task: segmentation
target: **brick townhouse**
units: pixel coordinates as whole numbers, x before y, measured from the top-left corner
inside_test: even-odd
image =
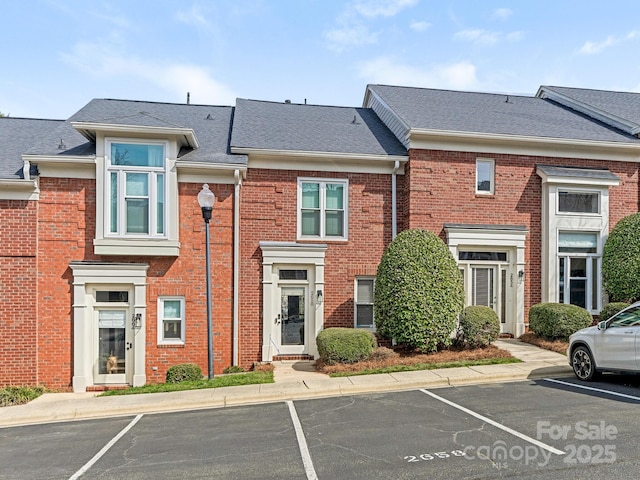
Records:
[[[373,292],[376,269],[385,247],[404,228],[426,228],[446,241],[463,274],[467,304],[489,305],[499,314],[502,332],[518,336],[525,331],[529,306],[544,300],[575,303],[597,315],[606,299],[601,282],[601,252],[608,233],[619,219],[639,210],[638,154],[640,150],[640,94],[542,86],[534,97],[369,85],[361,108],[298,104],[238,99],[234,107],[98,99],[92,101],[66,121],[0,118],[0,287],[3,336],[0,345],[0,384],[40,384],[79,392],[112,384],[139,385],[163,381],[168,366],[188,361],[207,366],[207,329],[205,263],[205,224],[196,198],[205,183],[216,196],[210,228],[215,372],[233,364],[248,368],[256,361],[317,356],[315,337],[324,327],[341,326],[373,329]]]

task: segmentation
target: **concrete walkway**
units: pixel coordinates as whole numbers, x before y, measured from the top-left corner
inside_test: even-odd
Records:
[[[295,361],[274,362],[274,384],[239,386],[177,392],[101,397],[97,397],[95,393],[47,393],[25,405],[0,408],[0,427],[59,421],[197,409],[341,395],[347,395],[421,388],[434,388],[461,385],[517,381],[555,376],[573,375],[566,356],[552,352],[515,340],[498,340],[494,345],[509,351],[524,362],[515,364],[478,366],[334,378],[316,372],[311,362]]]

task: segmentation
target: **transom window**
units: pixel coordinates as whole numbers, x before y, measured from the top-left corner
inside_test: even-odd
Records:
[[[373,305],[374,303],[374,293],[375,279],[372,277],[362,277],[355,280],[356,285],[355,298],[355,328],[365,328],[375,330]]]
[[[347,239],[347,226],[348,180],[334,180],[298,179],[298,236],[302,238],[337,239]]]
[[[158,344],[185,344],[185,304],[184,297],[158,297]]]
[[[166,143],[130,143],[107,141],[107,183],[108,207],[105,212],[106,230],[109,236],[138,236],[165,237],[165,200],[166,194],[165,185],[166,171],[165,156]]]
[[[494,194],[494,179],[495,175],[494,173],[495,163],[493,159],[476,159],[476,194]]]
[[[596,214],[600,212],[599,200],[600,196],[598,192],[582,192],[578,191],[558,190],[558,211],[562,213],[589,213]]]

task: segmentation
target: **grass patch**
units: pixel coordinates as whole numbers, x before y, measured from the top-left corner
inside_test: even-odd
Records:
[[[317,370],[332,377],[361,375],[442,368],[463,367],[482,365],[516,363],[521,362],[508,352],[492,345],[485,348],[469,349],[452,348],[434,353],[427,354],[411,352],[392,352],[388,349],[383,349],[384,355],[374,354],[371,359],[351,364],[325,365],[317,364]]]
[[[0,407],[4,407],[9,406],[25,404],[32,400],[34,400],[47,391],[44,387],[12,386],[0,388]]]
[[[569,345],[567,341],[559,340],[555,340],[551,341],[538,336],[535,333],[529,332],[522,335],[519,339],[523,342],[531,344],[539,347],[545,349],[566,355],[566,352]]]
[[[168,392],[214,388],[245,385],[273,383],[273,371],[253,371],[246,373],[234,374],[218,376],[211,380],[188,381],[172,384],[153,384],[137,387],[132,387],[121,390],[112,390],[101,393],[99,396],[109,396]]]
[[[419,363],[407,365],[394,365],[373,369],[365,369],[354,372],[338,372],[329,374],[330,377],[339,377],[387,373],[391,373],[407,371],[427,370],[443,368],[466,367],[484,365],[519,363],[522,361],[515,358],[499,358],[497,359],[490,359],[471,361],[458,361],[438,363]]]

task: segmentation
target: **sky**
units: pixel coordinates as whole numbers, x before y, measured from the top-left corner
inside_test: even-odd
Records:
[[[66,119],[95,97],[185,103],[189,92],[191,104],[233,105],[236,98],[361,107],[367,83],[485,92],[534,95],[540,85],[549,85],[640,92],[640,2],[634,0],[231,0],[0,0],[0,112],[15,117]]]

